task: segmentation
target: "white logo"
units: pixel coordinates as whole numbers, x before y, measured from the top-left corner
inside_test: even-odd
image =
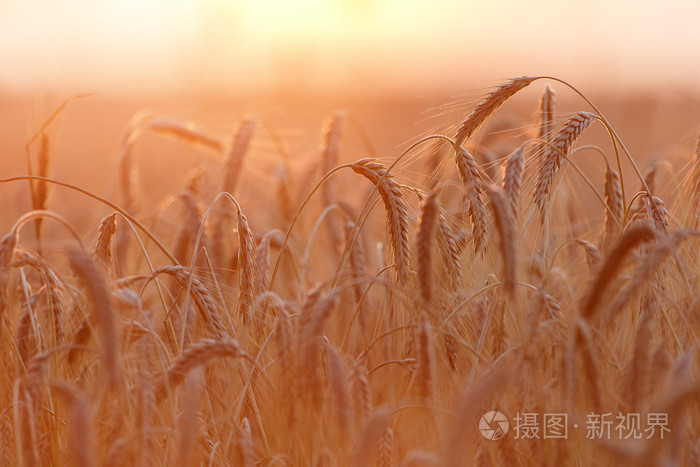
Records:
[[[509,429],[509,423],[506,416],[504,414],[497,411],[489,411],[480,417],[479,425],[479,429],[483,437],[490,440],[498,440],[504,437],[507,433]]]

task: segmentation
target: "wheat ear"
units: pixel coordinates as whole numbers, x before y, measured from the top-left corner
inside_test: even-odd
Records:
[[[634,297],[659,269],[668,256],[672,255],[684,240],[690,237],[690,233],[686,231],[678,231],[667,237],[663,238],[656,242],[643,261],[641,261],[635,270],[625,289],[613,300],[609,308],[611,313],[606,320],[611,321],[628,302]]]
[[[119,343],[112,303],[112,298],[108,284],[103,272],[92,259],[81,250],[72,249],[68,252],[72,268],[83,283],[85,287],[89,301],[92,306],[91,322],[98,325],[105,367],[109,385],[114,388],[119,381],[120,372],[119,355]]]
[[[15,249],[14,258],[12,266],[16,268],[26,265],[33,268],[42,276],[45,286],[42,290],[43,295],[45,295],[49,308],[50,314],[53,320],[55,337],[57,343],[63,340],[62,300],[61,283],[56,274],[44,259],[36,253],[30,250]]]
[[[194,145],[196,144],[204,146],[217,151],[221,151],[222,145],[220,141],[206,132],[203,128],[198,127],[194,122],[185,121],[169,116],[153,116],[146,120],[142,121],[139,130],[149,130],[157,134],[170,136],[179,139],[185,143]]]
[[[651,308],[652,305],[651,300],[648,296],[642,305],[638,318],[634,337],[632,354],[624,373],[623,378],[623,388],[624,392],[627,396],[627,401],[631,410],[640,412],[641,406],[648,394],[649,373],[649,367],[651,363],[651,357],[649,349],[649,343],[652,337],[652,326],[653,314]]]
[[[252,138],[258,125],[258,120],[253,117],[246,117],[241,122],[238,127],[225,161],[224,175],[222,182],[221,191],[228,192],[233,194],[236,190],[241,173],[243,162],[249,149]]]
[[[700,225],[700,132],[698,132],[695,145],[694,152],[695,161],[692,176],[692,196],[693,204],[695,207],[692,211],[691,215],[693,216],[691,227],[697,229]]]
[[[668,234],[670,230],[670,226],[668,220],[669,214],[664,202],[660,198],[653,196],[646,196],[645,201],[648,211],[649,217],[652,221],[654,226],[657,231],[663,234]]]
[[[155,270],[152,277],[162,274],[167,274],[174,278],[180,287],[185,288],[190,287],[190,296],[193,300],[203,319],[211,328],[215,336],[222,338],[226,337],[228,334],[222,321],[216,302],[205,285],[195,276],[190,274],[189,269],[182,266],[164,266]]]
[[[38,158],[38,176],[46,178],[49,176],[50,152],[48,135],[42,132],[41,137]],[[48,196],[48,184],[42,180],[36,180],[36,187],[34,199],[34,210],[41,210],[45,209]],[[43,217],[38,217],[35,221],[35,229],[39,245],[41,244],[41,227],[43,223]],[[39,246],[39,250],[41,253],[41,247]]]
[[[184,215],[184,219],[176,235],[173,253],[180,263],[187,265],[190,261],[190,255],[199,231],[202,219],[202,214],[192,191],[187,190],[182,192],[178,195],[178,199],[182,202]],[[207,239],[205,234],[203,233],[200,239],[199,248],[206,248],[207,244]]]
[[[393,449],[394,433],[390,426],[387,426],[384,430],[379,448],[378,461],[378,467],[393,467]]]
[[[455,136],[455,145],[459,147],[474,134],[489,117],[494,113],[511,97],[516,93],[530,84],[536,78],[530,77],[517,77],[501,85],[488,94],[486,98],[479,103],[464,120],[459,127]]]
[[[345,112],[338,111],[326,120],[322,131],[320,152],[321,156],[320,164],[322,171],[322,175],[331,171],[338,163],[340,148],[340,144],[346,121],[346,117]],[[342,242],[342,235],[337,222],[339,218],[335,213],[328,218],[328,222],[331,244],[338,248]],[[322,198],[325,206],[330,206],[335,203],[334,185],[330,179],[323,185]]]
[[[583,357],[585,378],[584,383],[588,390],[588,392],[593,401],[594,409],[599,410],[602,405],[601,396],[602,392],[600,373],[595,356],[592,334],[586,322],[582,320],[578,320],[575,325],[576,326],[575,345]]]
[[[339,424],[344,433],[347,433],[350,425],[350,393],[347,373],[341,356],[334,346],[325,340],[324,344],[325,368],[329,387],[335,412],[338,418]]]
[[[457,167],[460,178],[465,187],[469,201],[469,213],[472,224],[472,233],[474,242],[475,250],[478,253],[485,243],[487,237],[486,220],[486,215],[484,205],[482,198],[484,176],[482,174],[473,156],[462,148],[458,148],[455,153]]]
[[[4,236],[0,242],[0,321],[6,318],[6,314],[8,310],[9,299],[8,301],[10,280],[14,255],[18,240],[17,232],[13,231]]]
[[[588,266],[591,270],[595,270],[602,261],[602,256],[599,250],[596,246],[589,242],[581,239],[576,239],[577,243],[579,243],[584,249],[585,256]]]
[[[503,264],[504,290],[512,299],[515,293],[516,275],[516,261],[517,257],[516,248],[516,234],[515,223],[511,215],[511,209],[502,190],[493,185],[487,187],[487,191],[491,204],[497,229],[500,239],[500,248]]]
[[[418,396],[427,401],[432,400],[435,381],[435,376],[434,374],[435,368],[432,344],[432,340],[430,332],[430,325],[425,317],[422,323],[419,327],[418,332],[418,347],[417,368],[414,377],[418,387]]]
[[[351,386],[353,397],[353,402],[356,424],[358,427],[364,424],[372,410],[372,393],[370,384],[368,378],[368,372],[365,364],[359,361],[355,363],[351,376]]]
[[[408,234],[409,228],[408,213],[403,194],[397,182],[386,171],[385,167],[371,159],[362,159],[351,166],[356,173],[363,176],[376,185],[383,202],[386,211],[389,242],[399,282],[406,283],[409,277],[410,265],[409,242]]]
[[[250,313],[251,305],[261,284],[255,284],[259,279],[257,272],[257,254],[252,233],[248,224],[247,219],[239,209],[238,216],[238,237],[239,241],[238,258],[239,314],[242,318],[245,325],[251,318]]]
[[[636,246],[654,239],[656,234],[653,229],[647,225],[643,224],[630,226],[619,239],[608,255],[583,300],[581,309],[582,315],[585,319],[590,320],[593,316],[603,295],[610,285],[627,256],[633,251]]]
[[[536,204],[541,211],[544,211],[545,204],[553,183],[554,178],[563,161],[568,155],[577,139],[579,138],[584,130],[594,122],[597,117],[594,114],[586,112],[579,112],[568,120],[552,139],[551,146],[547,146],[543,154],[534,196]]]
[[[537,113],[538,125],[537,138],[541,140],[546,141],[551,135],[554,110],[556,101],[554,90],[547,84],[543,93],[540,98]]]
[[[431,303],[433,290],[433,268],[432,247],[439,209],[437,202],[437,196],[435,192],[430,192],[423,200],[421,204],[420,213],[415,241],[416,245],[416,251],[419,289],[422,297],[426,303]]]
[[[171,390],[181,383],[190,371],[205,364],[213,358],[240,358],[245,356],[238,343],[232,339],[219,340],[205,339],[186,348],[171,364],[157,385],[155,393],[157,400],[162,400],[168,390]]]
[[[508,156],[506,161],[504,178],[503,183],[503,187],[513,220],[517,219],[520,192],[523,168],[524,166],[523,146],[521,146]]]
[[[388,426],[390,421],[390,411],[384,407],[376,410],[368,420],[361,431],[353,451],[350,465],[357,466],[365,466],[374,465],[373,461],[377,451],[377,444],[381,441],[384,430]]]
[[[70,450],[75,466],[89,467],[98,465],[96,459],[94,437],[95,429],[91,409],[86,396],[77,388],[67,383],[62,383],[56,382],[51,384],[51,389],[64,400],[69,408],[70,416],[70,423],[68,424],[70,433]]]
[[[112,213],[102,219],[99,225],[97,238],[93,250],[93,257],[108,270],[112,263],[112,241],[116,231],[116,221],[117,213]]]
[[[437,233],[438,243],[443,259],[447,273],[450,290],[454,291],[459,288],[462,269],[460,255],[460,249],[456,238],[452,230],[448,224],[444,212],[440,208],[437,218]]]
[[[620,178],[619,174],[608,166],[605,175],[605,200],[607,208],[605,219],[605,228],[603,236],[603,244],[609,243],[620,230],[623,222],[624,211],[621,187]]]
[[[340,148],[340,144],[346,121],[346,112],[338,111],[327,119],[322,130],[321,141],[321,167],[324,174],[332,170],[338,163]],[[335,202],[333,195],[331,184],[325,183],[323,191],[324,203],[327,207]]]

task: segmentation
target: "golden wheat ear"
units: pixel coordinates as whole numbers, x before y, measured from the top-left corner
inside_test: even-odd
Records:
[[[371,159],[363,159],[350,165],[354,172],[363,176],[376,185],[385,207],[389,237],[389,243],[399,282],[404,283],[408,282],[410,267],[409,228],[408,211],[401,188],[391,175],[387,174],[385,167]]]
[[[535,203],[539,209],[543,212],[555,177],[564,160],[569,154],[573,146],[584,130],[590,126],[597,118],[594,114],[587,112],[578,112],[566,122],[558,132],[553,136],[551,144],[545,150],[542,156],[537,183],[534,195]]]

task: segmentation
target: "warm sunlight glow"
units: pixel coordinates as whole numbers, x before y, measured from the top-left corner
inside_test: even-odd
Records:
[[[465,79],[542,72],[553,74],[574,73],[596,80],[593,70],[605,70],[606,81],[619,85],[669,81],[690,84],[700,81],[699,29],[694,21],[700,14],[700,3],[688,0],[664,3],[648,1],[620,2],[593,0],[578,3],[532,0],[521,8],[505,0],[437,0],[429,3],[393,0],[103,0],[97,3],[74,0],[6,0],[0,7],[0,83],[15,87],[43,85],[107,89],[128,87],[175,88],[186,86],[266,87],[279,85],[281,81],[318,80],[310,86],[334,83],[373,86],[396,82],[399,76],[405,86],[456,86]]]
[[[396,467],[568,465],[700,466],[700,157],[700,0],[0,0],[0,466],[87,466]]]

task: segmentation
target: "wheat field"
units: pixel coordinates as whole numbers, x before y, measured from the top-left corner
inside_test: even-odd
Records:
[[[320,148],[308,159],[296,157],[263,118],[243,116],[225,138],[195,121],[140,112],[128,123],[116,148],[115,193],[90,191],[71,181],[54,178],[53,129],[73,100],[64,101],[36,128],[26,143],[27,173],[0,180],[2,186],[19,186],[31,209],[9,220],[13,199],[3,199],[7,229],[0,233],[0,352],[0,460],[3,465],[421,466],[500,465],[700,465],[700,387],[696,352],[700,349],[700,137],[675,157],[643,166],[593,101],[572,85],[553,77],[521,77],[504,82],[433,132],[419,135],[395,154],[377,156],[368,137],[352,159],[345,140],[360,128],[350,112],[332,110],[314,138]],[[206,163],[194,165],[175,191],[152,196],[151,180],[168,175],[168,167],[144,167],[142,140],[149,137],[197,152]],[[508,129],[493,124],[513,99],[530,108],[533,118]],[[256,141],[266,140],[275,156],[274,167],[256,167]],[[69,192],[91,207],[86,211],[55,203],[52,197]],[[556,98],[565,92],[576,96],[574,111],[559,109]],[[526,102],[519,91],[537,88],[540,101]],[[75,226],[97,216],[102,220],[85,229]]]

